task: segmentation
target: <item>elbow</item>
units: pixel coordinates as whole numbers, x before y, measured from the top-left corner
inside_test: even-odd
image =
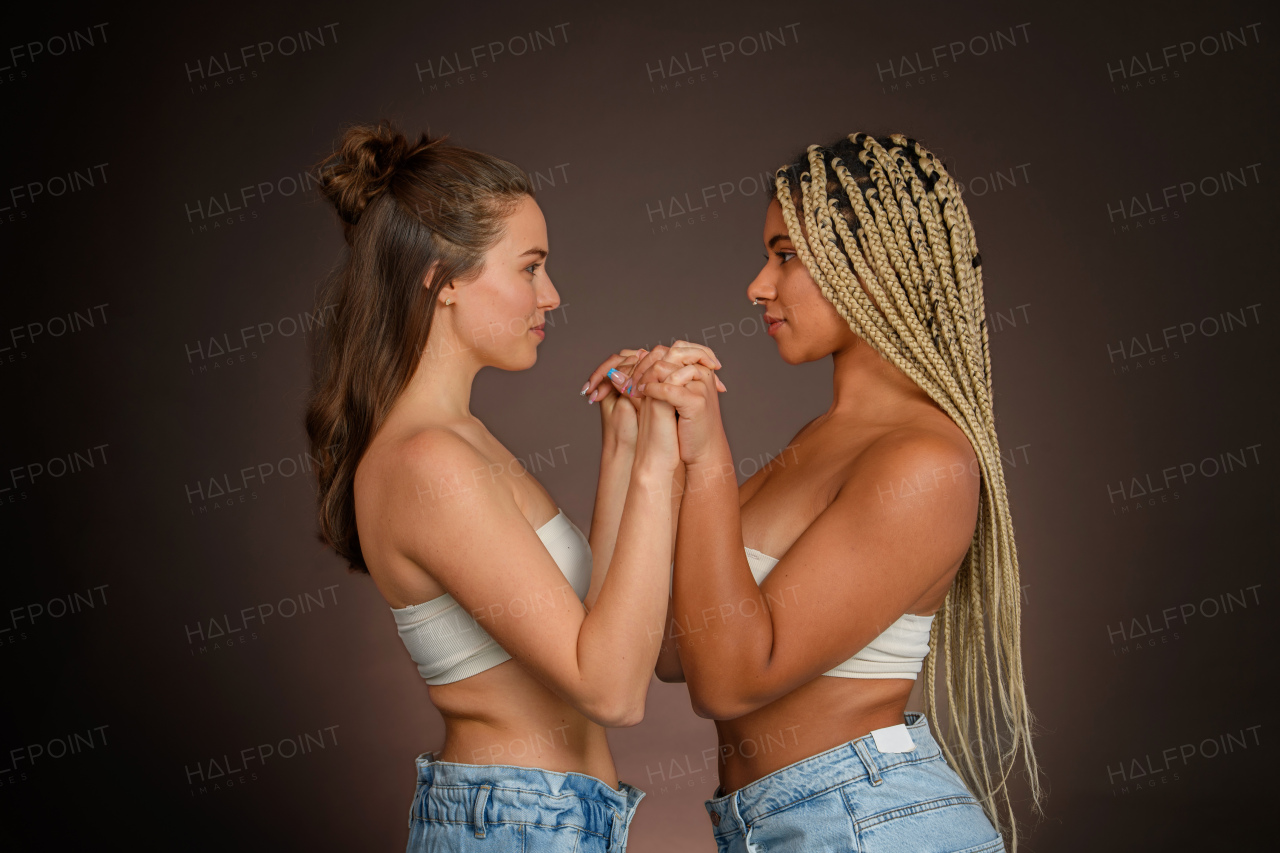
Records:
[[[692,708],[696,716],[706,719],[719,721],[730,720],[742,715],[734,712],[727,704],[699,702],[692,702]]]
[[[656,677],[663,683],[683,683],[685,679],[682,669],[678,662],[674,665],[665,665],[660,661],[654,671]]]
[[[611,726],[614,728],[624,728],[637,725],[644,720],[645,708],[643,702],[621,709]]]
[[[596,721],[601,725],[608,728],[625,728],[637,725],[643,721],[645,709],[643,703],[638,704],[627,704],[605,710]]]
[[[744,697],[736,696],[724,691],[696,691],[690,686],[690,698],[693,711],[698,717],[714,720],[732,720],[744,715],[758,707],[747,702]]]
[[[608,728],[624,728],[636,725],[643,721],[645,710],[644,696],[641,696],[638,701],[632,698],[604,697],[581,709],[584,715],[599,725]]]

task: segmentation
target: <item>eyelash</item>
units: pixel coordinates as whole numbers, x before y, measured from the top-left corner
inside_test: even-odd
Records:
[[[780,259],[780,264],[785,264],[786,260],[782,258],[785,254],[793,258],[795,257],[795,253],[793,252],[780,251],[775,253]]]
[[[536,275],[537,269],[542,266],[542,262],[536,262],[525,268],[525,271],[529,272]]]

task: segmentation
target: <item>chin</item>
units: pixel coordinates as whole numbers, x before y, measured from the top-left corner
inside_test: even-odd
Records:
[[[517,370],[526,370],[532,368],[536,363],[538,359],[538,355],[536,345],[523,353],[517,358],[512,361],[516,364],[510,369]]]
[[[833,350],[809,350],[787,345],[779,342],[778,353],[784,362],[790,365],[797,365],[820,360],[831,354]]]
[[[807,359],[803,357],[791,346],[787,343],[775,340],[779,356],[785,363],[793,365],[804,363]]]

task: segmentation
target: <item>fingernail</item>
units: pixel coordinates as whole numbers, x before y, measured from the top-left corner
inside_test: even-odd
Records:
[[[611,369],[607,375],[610,380],[619,385],[620,385],[627,381],[627,377],[619,371],[615,369]]]
[[[585,395],[591,383],[588,381],[582,387],[580,391],[580,396]]]
[[[624,394],[630,395],[632,386],[629,383],[624,390]]]
[[[637,392],[642,394],[644,391],[645,386],[646,388],[647,383],[643,383],[638,386],[637,387]]]

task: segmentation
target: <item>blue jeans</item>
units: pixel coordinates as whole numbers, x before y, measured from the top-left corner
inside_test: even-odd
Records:
[[[773,853],[777,851],[839,851],[915,853],[1004,853],[1003,841],[972,794],[946,762],[923,714],[909,713],[906,727],[896,726],[867,735],[779,769],[726,796],[719,793],[704,804],[711,818],[718,853]]]
[[[622,781],[618,791],[592,776],[574,772],[565,773],[505,764],[479,765],[437,761],[431,752],[417,757],[417,786],[410,813],[408,851],[460,853],[467,851],[549,853],[624,853],[629,827],[644,792]]]

